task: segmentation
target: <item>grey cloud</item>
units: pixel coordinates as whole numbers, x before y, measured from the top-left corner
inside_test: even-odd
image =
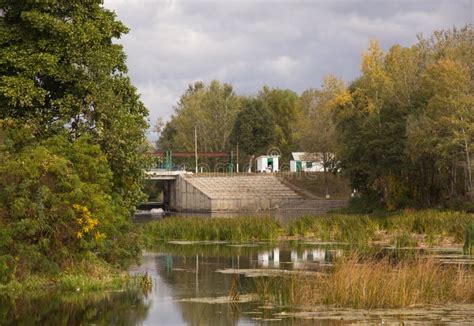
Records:
[[[463,0],[393,1],[268,1],[220,1],[106,0],[105,6],[115,11],[120,19],[131,28],[130,33],[118,41],[123,44],[128,56],[129,74],[142,95],[143,101],[149,109],[152,123],[159,117],[169,117],[177,100],[189,83],[198,80],[208,82],[213,79],[232,83],[238,93],[255,94],[264,84],[275,87],[289,88],[299,92],[311,87],[319,87],[323,76],[329,73],[335,74],[349,81],[358,76],[360,56],[370,39],[377,38],[386,49],[396,43],[406,46],[413,44],[418,33],[429,35],[435,30],[472,23],[472,1]]]

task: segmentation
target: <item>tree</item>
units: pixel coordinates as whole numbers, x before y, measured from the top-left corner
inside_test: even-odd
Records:
[[[114,175],[114,189],[131,208],[140,197],[141,178],[146,161],[143,157],[147,112],[126,75],[125,55],[121,46],[112,41],[128,31],[121,22],[117,21],[114,13],[102,7],[102,0],[82,1],[27,1],[1,0],[0,5],[0,30],[0,119],[11,118],[34,127],[32,131],[36,137],[43,139],[67,130],[71,142],[85,134],[89,134],[105,153]]]
[[[362,58],[362,75],[350,85],[349,92],[339,97],[335,116],[338,145],[338,155],[345,173],[349,175],[354,186],[366,195],[376,194],[389,209],[407,206],[430,206],[440,204],[454,205],[460,202],[472,200],[472,156],[474,134],[472,129],[474,112],[473,89],[474,66],[472,62],[473,44],[473,27],[469,25],[461,29],[437,32],[429,39],[420,38],[417,44],[407,49],[395,44],[386,54],[374,41]]]
[[[24,1],[0,0],[0,283],[16,277],[20,279],[31,273],[48,273],[73,267],[84,259],[98,267],[97,257],[115,265],[140,255],[139,241],[132,231],[131,214],[137,201],[143,197],[141,190],[144,169],[147,165],[145,136],[147,111],[126,74],[125,55],[120,45],[112,41],[127,32],[127,28],[117,20],[114,13],[103,8],[101,0],[79,1]]]
[[[186,91],[181,97],[175,109],[175,112],[164,128],[157,145],[162,149],[170,149],[174,151],[194,151],[194,131],[196,127],[198,138],[198,150],[206,152],[226,152],[230,151],[230,146],[229,139],[236,116],[241,109],[241,100],[235,93],[230,84],[222,84],[217,81],[212,81],[208,86],[201,82],[190,85]]]
[[[0,271],[0,283],[15,279],[21,279],[33,272],[54,273],[72,266],[71,259],[83,260],[91,250],[100,257],[114,264],[124,264],[131,259],[138,257],[140,250],[139,244],[129,222],[128,208],[124,206],[112,196],[113,176],[105,155],[90,137],[83,136],[71,144],[67,134],[53,136],[38,142],[31,137],[31,128],[20,126],[16,123],[0,129],[4,141],[0,143],[0,253],[4,260],[11,257],[7,264],[7,271]],[[26,145],[16,148],[14,147],[24,141]]]
[[[299,143],[301,150],[310,153],[320,153],[323,163],[325,170],[331,168],[335,162],[336,142],[335,125],[333,121],[333,117],[336,99],[345,89],[343,81],[334,76],[325,76],[322,90],[317,90],[311,89],[304,92],[300,97],[302,116],[299,125]]]
[[[272,112],[274,118],[276,139],[275,145],[279,148],[282,153],[282,160],[289,159],[290,154],[296,143],[295,135],[297,128],[297,123],[300,113],[298,105],[298,95],[294,92],[290,90],[286,90],[275,88],[271,89],[265,85],[259,93],[257,98],[261,100],[263,104],[263,106]]]
[[[324,168],[324,175],[326,186],[326,196],[329,197],[327,179],[327,173],[335,169],[337,161],[335,154],[337,144],[336,140],[335,125],[333,121],[334,110],[337,98],[345,89],[343,81],[334,76],[325,76],[322,90],[317,90],[311,89],[304,92],[300,98],[301,112],[303,112],[300,119],[299,126],[299,145],[301,150],[305,152],[305,160],[310,161],[317,161],[321,160]]]
[[[412,153],[418,156],[422,153],[437,157],[437,165],[440,169],[449,171],[448,177],[449,188],[448,192],[450,197],[455,197],[458,190],[456,176],[460,164],[464,178],[463,191],[472,199],[474,195],[472,189],[472,162],[471,154],[474,149],[472,141],[474,137],[474,97],[471,91],[471,82],[468,68],[461,63],[450,59],[442,59],[427,67],[423,77],[423,88],[428,100],[425,106],[413,115],[408,133],[411,145],[410,149]]]
[[[262,154],[266,153],[269,148],[275,141],[275,126],[272,114],[263,104],[261,100],[251,98],[244,101],[243,108],[237,115],[231,134],[231,143],[234,147],[238,145],[243,157],[244,156],[248,156]]]

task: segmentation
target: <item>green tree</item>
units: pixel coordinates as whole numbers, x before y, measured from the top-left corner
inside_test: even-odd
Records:
[[[8,264],[8,269],[3,271],[4,282],[12,278],[21,279],[31,273],[52,273],[69,268],[92,252],[111,263],[123,264],[139,255],[140,251],[139,242],[132,230],[129,218],[128,208],[121,205],[113,194],[113,176],[106,156],[90,137],[82,136],[71,144],[67,134],[53,136],[36,143],[31,135],[31,128],[23,127],[9,123],[7,129],[3,126],[0,130],[3,140],[0,145],[0,256],[12,257]],[[28,143],[20,148],[14,146],[21,142]]]
[[[279,148],[282,153],[282,161],[287,161],[293,148],[296,144],[296,140],[295,137],[297,129],[297,122],[299,118],[300,112],[298,104],[298,95],[294,92],[290,90],[286,90],[275,88],[271,89],[265,85],[259,93],[257,98],[261,100],[264,107],[271,111],[274,116],[276,140],[275,146]]]
[[[147,111],[126,75],[125,56],[121,46],[113,42],[128,30],[121,22],[117,21],[114,13],[104,8],[101,0],[79,1],[24,1],[0,0],[0,258],[0,282],[34,273],[50,272],[74,267],[87,257],[92,264],[97,261],[97,256],[113,264],[121,264],[140,255],[139,241],[132,231],[131,214],[137,201],[143,197],[141,190],[143,171],[148,162],[144,154],[147,148],[145,137]]]
[[[318,153],[317,159],[322,159],[325,170],[334,166],[336,149],[337,144],[336,140],[335,125],[333,121],[334,111],[337,97],[341,95],[345,88],[343,81],[334,76],[329,75],[324,78],[323,86],[321,90],[310,89],[304,92],[300,98],[300,103],[302,114],[298,126],[299,145],[301,150],[308,153]]]
[[[427,68],[423,79],[423,89],[428,99],[425,106],[411,117],[408,132],[410,143],[410,151],[416,158],[423,154],[436,157],[437,167],[441,170],[448,171],[447,178],[449,196],[453,198],[457,196],[459,192],[467,194],[472,201],[473,196],[472,187],[472,153],[474,149],[473,138],[474,140],[474,96],[471,90],[471,82],[468,68],[459,62],[448,59],[441,59]],[[458,171],[462,173],[464,182],[460,184],[456,175]]]
[[[472,199],[472,180],[473,100],[473,31],[471,25],[463,28],[437,32],[429,39],[420,38],[418,44],[406,49],[395,44],[386,54],[375,41],[371,43],[368,50],[362,57],[362,75],[350,85],[349,92],[339,97],[335,118],[338,143],[338,154],[345,172],[349,175],[354,186],[367,195],[376,194],[388,208],[408,206],[430,206],[442,203],[451,205]]]
[[[298,125],[299,146],[300,150],[306,152],[305,156],[305,160],[310,161],[317,161],[321,160],[324,168],[324,175],[326,187],[326,197],[330,196],[328,189],[327,178],[327,173],[336,170],[337,166],[337,160],[335,155],[337,148],[335,125],[333,121],[334,110],[337,97],[341,95],[345,88],[343,81],[334,76],[325,76],[322,90],[311,89],[304,92],[300,97],[301,115]]]
[[[265,154],[275,141],[275,126],[272,114],[263,104],[260,100],[251,98],[244,101],[243,108],[237,115],[232,131],[231,138],[231,144],[235,146],[239,145],[239,149],[241,153],[241,158],[247,157],[253,155]]]
[[[223,84],[214,80],[208,86],[201,82],[197,82],[189,86],[185,93],[182,95],[175,109],[175,113],[167,123],[163,129],[158,142],[158,147],[162,149],[170,149],[174,151],[183,151],[194,152],[194,131],[196,127],[198,139],[198,151],[211,152],[230,152],[230,135],[237,115],[241,108],[241,100],[235,93],[230,84]]]
[[[112,41],[128,31],[122,23],[117,20],[114,13],[104,8],[101,0],[81,1],[30,1],[0,0],[0,7],[0,89],[0,119],[12,118],[32,126],[34,135],[43,139],[66,130],[72,142],[84,134],[89,134],[104,152],[114,175],[114,189],[131,208],[140,197],[141,177],[145,161],[142,154],[145,148],[144,135],[147,125],[145,118],[147,112],[126,75],[125,55],[121,46]]]

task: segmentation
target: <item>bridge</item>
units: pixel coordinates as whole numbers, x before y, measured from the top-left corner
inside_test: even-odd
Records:
[[[147,171],[145,171],[145,172],[147,179],[152,180],[175,180],[180,176],[188,175],[192,175],[194,173],[188,171],[180,170],[172,171],[164,169],[151,169]]]

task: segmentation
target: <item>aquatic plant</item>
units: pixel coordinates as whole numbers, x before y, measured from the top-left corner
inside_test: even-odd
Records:
[[[387,259],[359,261],[357,255],[342,259],[336,262],[333,270],[327,274],[317,274],[313,275],[295,274],[279,278],[261,278],[256,280],[256,290],[261,300],[278,304],[304,306],[312,306],[322,304],[344,307],[363,308],[367,309],[405,307],[421,304],[445,304],[449,302],[464,303],[474,303],[474,273],[470,270],[456,266],[446,266],[439,264],[431,257],[418,257],[413,260],[403,260],[395,264]]]
[[[463,240],[465,228],[474,221],[474,214],[454,211],[422,210],[405,210],[392,216],[388,217],[384,221],[388,230],[403,230],[409,232],[420,234],[424,234],[430,236],[434,235],[453,236],[455,241],[460,242]]]
[[[418,241],[416,235],[424,235],[425,240],[429,245],[433,245],[442,238],[451,237],[454,242],[459,243],[463,241],[466,229],[470,223],[474,223],[474,214],[461,212],[449,211],[425,210],[420,211],[410,210],[405,210],[395,214],[379,216],[375,215],[365,215],[331,214],[323,216],[305,216],[289,224],[286,228],[288,235],[313,236],[324,241],[344,241],[360,249],[370,241],[387,239],[393,236],[392,243],[399,247],[408,246],[416,246]]]
[[[144,229],[148,244],[156,243],[160,240],[196,240],[219,241],[241,241],[264,240],[274,240],[278,238],[280,229],[280,224],[275,219],[268,217],[249,217],[227,218],[210,218],[188,217],[171,217],[147,224]]]
[[[232,280],[231,286],[229,290],[229,300],[234,301],[238,301],[240,296],[239,289],[239,275],[235,274],[234,273]]]
[[[396,248],[415,247],[418,245],[418,241],[415,235],[413,235],[405,231],[404,231],[399,234],[395,235],[393,239],[393,244]]]
[[[370,239],[374,236],[375,231],[379,228],[375,219],[366,215],[348,215],[334,214],[323,216],[311,216],[303,217],[288,225],[287,228],[289,235],[302,235],[300,236],[310,235],[315,237],[324,241],[336,241],[347,242],[356,245],[366,245]]]

